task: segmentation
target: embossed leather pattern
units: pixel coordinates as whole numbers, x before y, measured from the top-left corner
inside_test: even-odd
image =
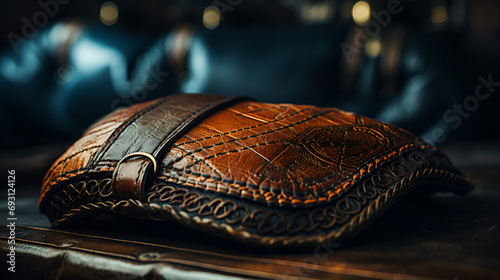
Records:
[[[65,225],[93,213],[106,211],[122,215],[160,220],[174,220],[191,227],[255,244],[281,246],[313,244],[327,240],[340,241],[350,237],[373,220],[388,206],[414,188],[443,189],[462,195],[473,188],[447,157],[419,138],[397,127],[333,108],[323,108],[285,104],[268,104],[249,101],[233,100],[211,95],[185,95],[179,94],[117,111],[100,120],[56,162],[46,175],[40,200],[40,210],[47,214],[54,225]],[[154,156],[159,166],[155,173],[145,168],[151,159],[131,159],[112,176],[121,157],[134,152],[146,152]],[[174,119],[179,123],[191,124],[177,130]],[[133,129],[132,137],[127,135],[126,129]],[[109,158],[110,151],[121,151]],[[198,116],[195,124],[189,119]],[[172,140],[170,144],[164,145],[167,138]]]

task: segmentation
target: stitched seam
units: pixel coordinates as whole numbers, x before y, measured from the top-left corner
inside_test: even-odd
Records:
[[[219,182],[221,182],[238,185],[240,187],[250,187],[259,188],[259,186],[257,185],[246,183],[235,181],[230,179],[226,179],[218,177],[209,174],[190,172],[192,171],[188,170],[184,172],[187,174],[192,174],[198,176],[198,175],[206,178],[210,178],[215,179]],[[386,155],[382,156],[378,158],[372,162],[368,163],[365,167],[379,160],[379,164],[386,162],[380,162],[380,161],[387,157],[387,161],[395,155],[390,155],[399,149],[397,148],[393,150],[393,151]],[[181,168],[168,168],[168,166],[162,166],[165,172],[173,171],[176,172],[182,172],[185,168],[179,169]],[[326,177],[325,178],[315,182],[312,186],[327,181],[332,177],[336,175],[334,174]],[[400,153],[411,148],[417,146],[413,144],[410,144],[400,148],[399,147]],[[422,147],[428,148],[431,146],[427,145]],[[267,144],[274,144],[272,141]],[[278,143],[282,141],[274,141]],[[266,145],[264,144],[257,144],[260,145]],[[180,174],[181,177],[184,174]],[[255,148],[253,147],[247,147],[250,148]],[[348,180],[347,178],[343,180]],[[360,170],[362,169],[364,168],[360,168]],[[228,151],[231,152],[233,151]],[[226,153],[228,152],[223,152]]]
[[[330,194],[330,196],[335,195],[339,196],[341,192],[345,190],[354,183],[353,178],[357,176],[361,179],[363,174],[370,172],[370,165],[375,164],[374,169],[378,165],[387,162],[396,155],[398,155],[417,146],[413,144],[409,144],[399,148],[399,154],[398,154],[396,149],[387,155],[380,157],[352,174],[349,178],[344,179],[330,189],[331,190],[337,189],[338,190]],[[210,178],[214,181],[211,183],[220,183],[233,184],[242,187],[254,189],[262,189],[260,186],[248,183],[238,182],[233,180],[217,177],[207,174],[191,172],[186,172],[186,174],[207,178]],[[88,168],[80,168],[62,174],[56,177],[49,185],[49,189],[54,185],[78,175],[83,173]],[[311,186],[326,182],[337,174],[332,174],[319,181],[314,182]],[[207,186],[197,182],[191,186],[194,187],[200,187],[207,190]],[[225,189],[217,188],[216,191],[220,192],[229,193],[230,188]],[[253,199],[257,199],[260,195],[252,194]],[[429,145],[423,146],[421,148],[430,148],[436,150]],[[168,178],[169,181],[179,181],[178,179]],[[325,196],[320,197],[316,197],[316,199],[325,198]],[[338,188],[336,188],[342,184],[342,188]],[[170,171],[167,170],[164,170],[165,173]],[[299,199],[296,195],[294,199]],[[368,170],[364,169],[368,166]],[[112,171],[110,169],[105,171]],[[173,169],[171,171],[178,171]],[[178,176],[184,176],[182,174]]]
[[[366,177],[371,170],[372,165],[375,169],[379,165],[389,161],[394,157],[403,153],[417,146],[413,144],[408,144],[402,147],[397,148],[388,154],[380,157],[366,165],[350,175],[349,177],[342,180],[337,184],[328,189],[324,189],[323,192],[330,190],[336,190],[327,196],[318,196],[314,199],[318,200],[321,198],[332,198],[329,196],[337,196],[355,182],[355,179],[360,179]],[[209,178],[214,181],[209,183],[224,183],[228,185],[231,184],[244,188],[257,189],[262,189],[260,186],[248,183],[239,182],[234,180],[217,177],[207,174],[191,172],[185,172],[185,174],[180,174],[179,177],[180,177],[186,174],[190,174],[194,176]],[[313,182],[310,187],[326,182],[338,174],[332,174],[318,181]],[[233,188],[229,187],[226,189],[216,188],[217,192],[229,193]],[[200,187],[204,189],[208,187],[201,182],[197,181],[192,187]],[[167,180],[178,182],[183,180],[172,178],[168,178]],[[436,150],[429,145],[426,145],[421,147],[423,148]],[[259,195],[252,193],[252,197],[255,199],[259,199]],[[166,173],[170,171],[165,167],[164,173]],[[303,199],[298,197],[294,194],[294,199]],[[169,170],[175,172],[178,170],[171,169]],[[363,176],[365,172],[367,175]],[[339,189],[338,187],[342,185]]]
[[[219,177],[223,177],[217,169],[211,164],[207,162],[205,162],[205,166],[206,166],[212,170],[212,172],[216,173],[217,174],[221,176]],[[202,159],[198,156],[194,154],[194,155],[189,156],[197,161],[202,161]],[[189,153],[185,149],[180,146],[175,147],[186,153]],[[164,165],[160,165],[159,169],[166,169],[166,166]],[[172,168],[172,170],[181,171],[182,171],[182,169],[178,169]]]
[[[300,110],[292,113],[288,115],[274,120],[268,123],[260,124],[253,126],[232,131],[218,135],[209,136],[198,140],[194,140],[180,144],[173,145],[173,146],[178,148],[182,145],[193,143],[200,141],[218,137],[233,133],[255,128],[271,123],[273,123],[293,116],[304,112],[312,110],[314,108],[305,108],[307,109]],[[88,150],[103,147],[109,143],[109,141],[115,136],[110,136],[107,141],[103,145],[99,145],[93,146],[77,152],[69,156],[55,166],[51,167],[51,168],[47,173],[51,172],[56,168],[70,159],[79,154]],[[100,164],[96,162],[96,163],[89,165],[89,168],[94,168],[99,166]],[[72,172],[70,171],[56,177],[56,179],[64,176],[64,174],[69,174]],[[197,152],[199,151],[193,151],[185,155],[188,156],[193,153]],[[121,128],[117,128],[112,134],[116,133]],[[105,160],[111,162],[117,162],[114,160]],[[179,161],[171,163],[174,164]],[[171,98],[167,100],[173,100]],[[236,140],[242,140],[241,138]],[[204,148],[210,148],[209,146]],[[139,111],[136,115],[140,113]],[[120,125],[123,126],[124,124]]]
[[[178,125],[167,135],[165,137],[160,144],[156,147],[154,152],[152,153],[157,156],[162,152],[160,151],[165,149],[170,147],[165,147],[166,144],[174,138],[176,138],[180,132],[181,131],[187,127],[185,126],[197,119],[199,114],[201,113],[202,114],[215,107],[219,105],[234,99],[234,97],[228,97],[213,103],[211,103],[200,109],[194,112],[189,116],[181,123]]]
[[[172,165],[178,162],[184,158],[198,152],[218,146],[238,141],[245,140],[261,136],[272,133],[301,124],[308,121],[321,116],[336,111],[330,110],[328,110],[306,118],[291,124],[284,126],[280,127],[276,129],[264,132],[257,134],[253,134],[246,137],[234,139],[224,142],[222,142],[196,149],[176,159],[170,163],[168,165]]]
[[[75,169],[61,174],[56,177],[48,183],[47,187],[43,193],[41,195],[42,197],[48,192],[52,190],[54,185],[57,185],[76,176],[83,174],[89,169],[87,168],[78,168],[80,169]],[[96,169],[97,172],[99,172],[107,168],[105,167],[104,167],[100,169]],[[103,171],[111,171],[111,169],[107,169]]]
[[[263,123],[256,125],[227,132],[218,134],[219,135],[214,135],[199,139],[177,144],[173,147],[177,147],[183,145],[195,143],[201,141],[210,139],[223,136],[226,135],[251,129],[270,124],[289,118],[298,114],[301,113],[312,110],[314,108],[309,108],[305,109],[299,110],[288,115],[273,120],[266,123]]]
[[[75,176],[76,175],[81,174],[82,171],[85,171],[89,169],[84,167],[82,168],[74,169],[67,172],[62,173],[53,179],[50,184],[51,186],[58,182],[54,182],[54,181],[59,180],[59,182],[61,181],[65,179],[68,179]],[[100,169],[98,170],[106,169],[105,165],[98,165],[94,167],[104,167]],[[114,169],[108,169],[110,170],[106,170],[106,171],[110,171]]]
[[[241,148],[228,151],[221,152],[213,155],[208,156],[203,159],[195,159],[196,162],[185,166],[183,169],[178,169],[172,168],[174,170],[179,171],[190,168],[195,165],[199,163],[222,155],[243,151],[254,148],[262,146],[270,145],[278,143],[282,143],[286,144],[288,143],[292,143],[292,141],[281,140],[279,141],[272,141],[264,143],[252,145],[253,146],[245,146],[241,144],[237,143],[242,146],[244,147]],[[189,156],[193,157],[192,153],[186,152],[190,154],[183,156],[183,158]],[[300,142],[293,142],[293,144],[297,144],[304,143],[299,141]],[[314,140],[310,140],[311,143],[316,143],[318,142]],[[186,150],[182,149],[180,149],[184,151]]]
[[[412,187],[418,179],[429,180],[436,178],[446,178],[453,182],[458,181],[464,183],[468,182],[461,177],[448,171],[439,170],[435,168],[425,168],[427,169],[415,171],[393,184],[386,190],[370,201],[370,203],[359,212],[352,215],[349,222],[343,225],[340,229],[324,234],[318,234],[311,236],[300,235],[271,237],[260,234],[251,233],[244,229],[234,230],[235,226],[224,222],[220,223],[216,223],[212,218],[198,219],[189,217],[185,211],[179,210],[175,210],[170,204],[147,203],[137,200],[132,199],[115,202],[110,201],[90,203],[73,208],[69,212],[62,215],[56,220],[51,221],[55,224],[60,224],[69,220],[73,217],[81,213],[96,211],[108,211],[113,212],[122,208],[130,208],[137,207],[146,211],[146,217],[158,219],[159,215],[168,215],[161,218],[169,219],[173,219],[183,224],[192,225],[202,228],[214,229],[229,236],[245,241],[250,241],[255,242],[261,245],[276,245],[309,244],[313,242],[322,242],[326,240],[335,241],[341,239],[347,234],[357,229],[379,213],[381,209],[385,208],[387,203]],[[258,212],[258,209],[252,213]]]
[[[162,141],[162,142],[155,150],[164,145],[164,143],[168,136],[177,134],[176,130],[180,128],[184,128],[185,124],[191,123],[200,112],[204,112],[217,106],[225,102],[231,101],[234,97],[228,97],[213,103],[212,103],[194,112],[180,124],[175,128],[173,132],[167,135]],[[122,129],[119,128],[115,131],[122,131],[140,117],[150,111],[156,108],[162,104],[176,98],[172,97],[172,98],[164,100],[164,101],[154,105],[157,105],[150,108],[134,118],[133,120],[129,120],[128,124]],[[99,162],[94,164],[90,164],[88,168],[81,168],[69,171],[59,175],[54,180],[58,180],[59,178],[71,176],[72,173],[84,170],[93,169],[99,165]],[[103,151],[102,154],[105,154],[111,145],[109,145],[106,150]],[[108,141],[116,136],[111,135],[108,139]],[[52,182],[49,186],[53,186]],[[180,94],[175,97],[181,96]],[[101,147],[100,145],[95,147]]]

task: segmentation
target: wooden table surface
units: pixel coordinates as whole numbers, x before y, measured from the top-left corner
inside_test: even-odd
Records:
[[[38,213],[37,205],[39,184],[17,185],[16,193],[16,273],[7,272],[8,235],[7,221],[6,188],[2,192],[0,237],[2,266],[0,271],[1,279],[118,279],[342,279],[447,279],[451,280],[476,279],[500,279],[500,146],[494,141],[485,143],[459,143],[443,148],[464,171],[476,186],[474,192],[462,197],[446,194],[436,194],[431,197],[420,197],[416,193],[400,201],[369,227],[349,241],[341,244],[325,244],[298,250],[273,250],[251,247],[182,227],[172,222],[156,222],[104,216],[67,228],[52,228],[46,217]]]

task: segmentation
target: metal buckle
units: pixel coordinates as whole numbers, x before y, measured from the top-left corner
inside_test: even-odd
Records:
[[[116,167],[117,170],[119,166],[123,161],[124,161],[129,158],[136,156],[142,156],[147,158],[151,160],[153,164],[153,173],[156,173],[157,169],[157,162],[154,156],[148,153],[142,152],[133,152],[123,157],[118,163]]]

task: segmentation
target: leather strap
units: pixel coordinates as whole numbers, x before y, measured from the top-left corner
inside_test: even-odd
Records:
[[[97,164],[102,163],[116,164],[112,182],[112,187],[116,200],[131,199],[141,199],[143,187],[148,180],[147,176],[151,173],[152,167],[157,164],[154,160],[161,157],[171,146],[174,142],[196,123],[212,113],[224,107],[246,99],[247,98],[202,94],[176,94],[159,100],[148,106],[131,117],[114,132],[93,159],[89,167],[91,171],[97,171]]]

